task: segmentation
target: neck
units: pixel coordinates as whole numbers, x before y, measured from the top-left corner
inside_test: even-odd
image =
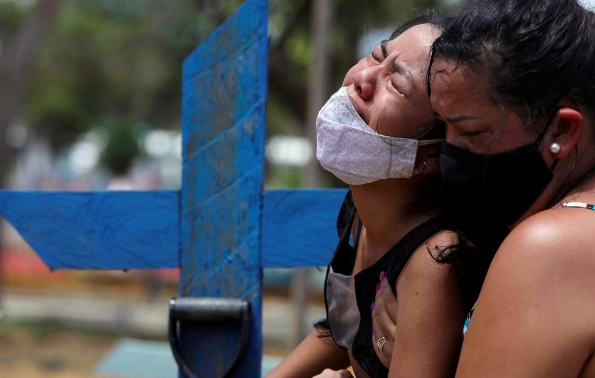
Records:
[[[561,202],[570,202],[574,201],[590,203],[595,203],[595,176],[592,175],[584,180],[585,176],[595,165],[595,153],[590,144],[582,150],[581,145],[578,146],[579,152],[570,154],[567,158],[560,160],[554,171],[554,177],[535,202],[529,209],[515,224],[507,226],[511,230],[524,220],[538,212],[551,208]]]
[[[437,189],[439,185],[435,177],[419,177],[400,179],[390,179],[382,180],[368,184],[351,187],[354,203],[364,227],[361,238],[362,244],[367,252],[379,257],[385,253],[411,230],[440,212],[438,202]]]

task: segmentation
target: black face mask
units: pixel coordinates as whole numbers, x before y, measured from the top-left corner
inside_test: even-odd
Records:
[[[464,234],[479,248],[484,248],[494,253],[509,232],[505,225],[515,223],[532,205],[550,182],[553,176],[552,169],[548,168],[536,144],[532,143],[506,152],[495,154],[478,154],[467,151],[445,142],[440,153],[440,167],[443,180],[440,194],[443,211],[451,216]]]

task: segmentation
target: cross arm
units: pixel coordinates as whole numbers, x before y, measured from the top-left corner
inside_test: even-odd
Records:
[[[51,270],[58,269],[131,269],[174,268],[179,266],[179,222],[178,217],[179,191],[165,191],[44,192],[0,191],[0,212],[11,223]]]
[[[51,269],[154,269],[179,267],[180,236],[179,227],[179,191],[40,192],[0,191],[0,212],[11,223]],[[272,190],[264,192],[262,219],[262,267],[277,267],[322,266],[328,263],[337,240],[335,228],[336,215],[345,194],[343,189],[329,190]]]

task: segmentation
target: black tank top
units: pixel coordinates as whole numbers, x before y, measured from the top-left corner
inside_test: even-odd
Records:
[[[387,280],[395,295],[397,278],[406,263],[415,250],[430,237],[443,230],[457,230],[444,215],[439,215],[421,224],[409,232],[405,236],[374,264],[355,275],[355,296],[360,315],[359,326],[352,344],[352,354],[363,369],[372,378],[388,377],[388,369],[383,366],[376,354],[372,340],[372,319],[370,306],[375,300],[376,286],[380,281],[380,273],[384,271],[387,275]],[[337,220],[337,229],[340,239],[332,259],[329,265],[335,272],[345,275],[352,275],[357,250],[349,244],[351,229],[356,213],[350,191],[345,198]],[[327,294],[325,285],[325,303]],[[327,267],[327,280],[329,270]]]

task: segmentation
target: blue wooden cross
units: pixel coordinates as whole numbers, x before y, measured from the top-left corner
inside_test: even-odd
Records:
[[[234,376],[241,377],[260,377],[262,350],[262,268],[271,267],[326,266],[337,241],[335,226],[336,214],[346,190],[263,190],[268,51],[268,0],[249,0],[185,60],[183,67],[183,162],[182,189],[178,191],[118,192],[0,192],[0,210],[51,269],[140,269],[181,268],[179,296],[240,298],[251,302],[253,317],[248,353]],[[225,327],[182,325],[181,339],[185,356],[200,377],[217,377],[226,370],[237,348],[239,332]]]

